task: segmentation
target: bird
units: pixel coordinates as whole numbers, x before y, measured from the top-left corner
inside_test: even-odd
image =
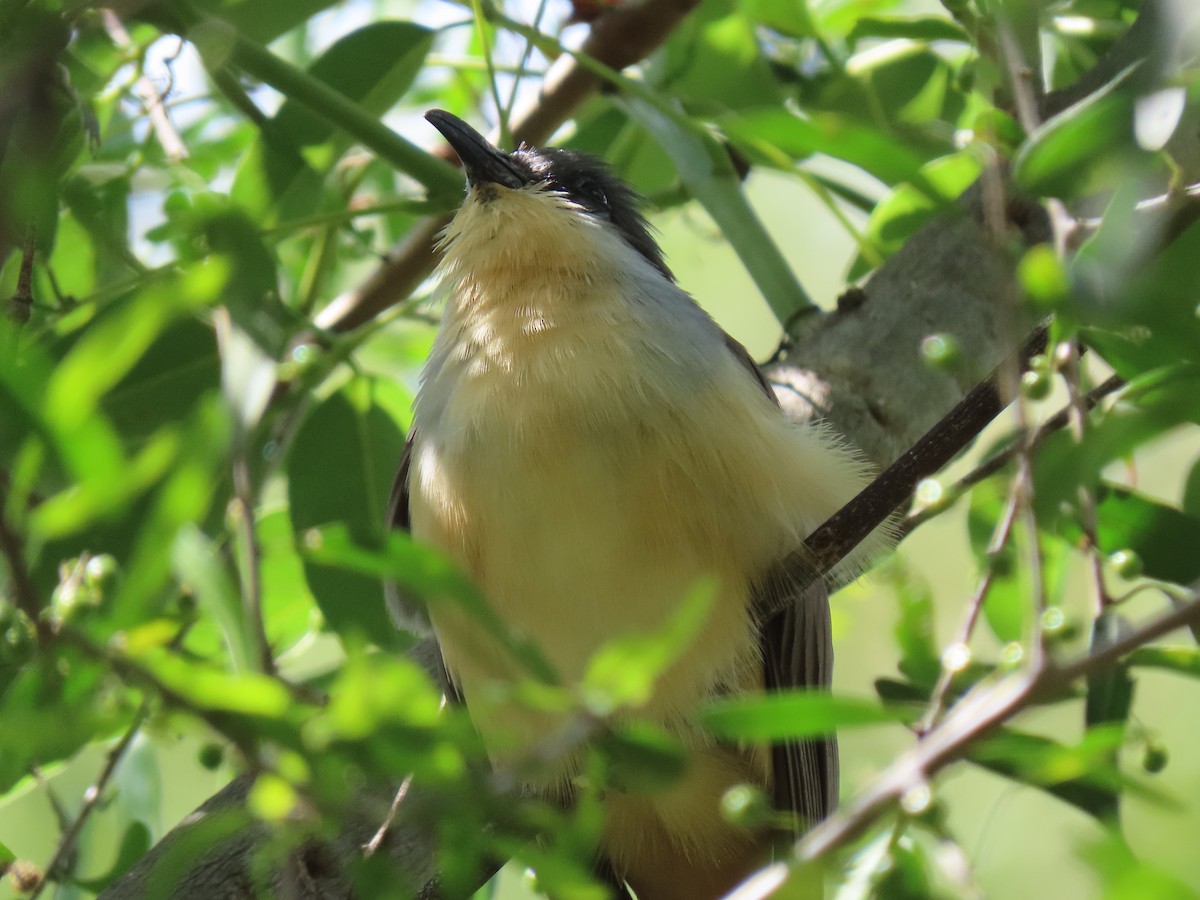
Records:
[[[663,791],[642,793],[607,787],[598,855],[617,891],[630,886],[641,900],[703,900],[722,896],[767,860],[774,835],[720,815],[721,797],[738,784],[760,788],[801,829],[826,817],[838,800],[838,755],[834,737],[761,746],[736,746],[707,734],[696,714],[715,698],[791,688],[829,689],[833,659],[828,592],[822,580],[798,589],[777,565],[870,480],[869,468],[852,448],[824,424],[790,422],[752,357],[676,282],[632,188],[598,157],[564,147],[499,149],[453,113],[432,109],[425,116],[461,158],[467,194],[440,238],[439,276],[446,306],[414,400],[412,425],[388,505],[389,525],[446,554],[468,574],[495,615],[537,647],[561,686],[578,687],[596,653],[613,641],[660,633],[700,584],[709,586],[710,604],[693,638],[657,679],[644,701],[613,713],[616,720],[648,722],[673,734],[688,751],[683,775]],[[387,601],[394,618],[408,628],[431,624],[453,695],[463,702],[495,768],[513,767],[571,714],[529,709],[509,689],[525,671],[492,626],[455,604],[433,604],[424,612],[416,598],[392,587]],[[539,773],[521,769],[523,789],[570,804],[580,759],[569,752]]]

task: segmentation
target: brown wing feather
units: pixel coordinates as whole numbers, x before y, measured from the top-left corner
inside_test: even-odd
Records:
[[[388,528],[406,531],[410,530],[409,496],[408,479],[411,466],[411,456],[416,432],[410,432],[407,438],[395,478],[390,492],[386,515]]]
[[[391,488],[386,513],[387,528],[408,532],[410,527],[409,489],[408,484],[415,432],[410,432]],[[422,634],[430,631],[429,621],[422,602],[402,586],[388,580],[384,586],[385,598],[390,615],[400,628]]]
[[[823,584],[816,585],[800,596],[786,579],[768,577],[754,587],[754,605],[759,608],[778,608],[777,599],[782,596],[791,597],[791,604],[781,613],[764,622],[760,629],[760,646],[763,662],[764,685],[767,691],[807,688],[828,689],[831,683],[833,655],[827,590]],[[800,829],[810,826],[828,815],[836,805],[839,779],[838,751],[835,737],[825,739],[782,743],[772,746],[773,791],[776,808],[794,812]],[[746,349],[729,335],[725,335],[725,344],[737,360],[748,369],[763,390],[777,406],[778,400],[769,383]]]
[[[439,682],[449,701],[456,703],[462,703],[461,694],[449,676],[440,652],[440,647],[430,625],[429,619],[421,600],[402,586],[386,580],[384,586],[385,600],[390,614],[400,628],[424,636],[424,640],[415,646],[413,654]],[[392,486],[386,512],[386,520],[388,528],[409,532],[411,525],[408,484],[415,433],[410,431]]]

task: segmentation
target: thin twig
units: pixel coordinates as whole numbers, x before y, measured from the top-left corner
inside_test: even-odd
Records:
[[[1094,596],[1095,615],[1100,616],[1112,601],[1105,582],[1097,534],[1097,523],[1095,497],[1090,487],[1081,483],[1077,489],[1079,504],[1079,520],[1084,540],[1084,552],[1088,560],[1091,571]],[[1060,346],[1056,353],[1063,356],[1062,376],[1068,392],[1068,410],[1072,436],[1076,444],[1083,444],[1087,425],[1087,405],[1081,390],[1082,374],[1078,347],[1071,341]]]
[[[944,498],[905,517],[897,530],[901,540],[919,526],[943,512],[968,489],[1000,471],[1017,456],[1024,437],[1021,433],[1017,433],[1013,442],[987,459],[944,491]],[[1034,449],[1052,434],[1067,426],[1070,420],[1070,406],[1064,408],[1039,426],[1032,439]],[[1086,408],[1090,411],[1104,398],[1125,386],[1125,381],[1115,374],[1083,397]]]
[[[395,795],[383,822],[373,836],[362,848],[364,857],[370,857],[378,850],[388,833],[407,794],[413,779],[410,773],[402,782]]]
[[[484,12],[482,0],[471,0],[470,4],[474,17],[476,34],[479,40],[484,58],[492,98],[496,108],[501,146],[507,146],[511,140],[511,133],[509,127],[509,111],[503,104],[500,96],[495,65],[493,57],[493,47],[487,31],[487,20]]]
[[[29,321],[33,304],[32,281],[33,264],[36,254],[36,239],[34,226],[30,225],[27,229],[22,258],[15,289],[9,299],[7,313],[11,320],[22,325]]]
[[[1018,492],[1013,484],[1010,490],[1003,514],[993,531],[985,555],[985,568],[965,609],[964,617],[952,646],[967,648],[983,604],[991,588],[995,575],[995,560],[1008,544],[1019,507]],[[947,693],[955,676],[960,669],[947,665],[943,654],[942,667],[927,709],[915,728],[918,735],[924,735],[931,729],[943,710]]]
[[[140,730],[149,711],[149,699],[142,702],[131,723],[119,740],[108,752],[104,765],[95,781],[84,793],[83,802],[71,825],[62,835],[54,853],[44,871],[45,875],[29,896],[29,900],[36,900],[50,881],[56,877],[59,868],[72,850],[84,826],[98,805],[107,786],[127,750]]]
[[[534,49],[534,42],[527,38],[525,42],[523,51],[513,71],[513,78],[507,103],[508,116],[511,116],[511,112],[516,102],[521,81]],[[548,4],[548,0],[540,0],[531,25],[535,29],[540,29]]]
[[[1058,696],[1077,679],[1106,668],[1129,652],[1179,628],[1200,624],[1200,596],[1193,594],[1187,602],[1135,629],[1104,648],[1081,655],[1063,665],[1048,659],[1038,670],[1031,667],[990,684],[977,687],[952,708],[944,721],[877,777],[859,797],[806,834],[795,846],[795,859],[806,861],[820,857],[852,840],[873,823],[913,785],[929,779],[948,764],[962,757],[970,746],[1000,724],[1033,705]],[[752,900],[769,895],[765,892],[747,893],[738,893],[739,900]]]
[[[1018,498],[1018,513],[1025,529],[1027,546],[1032,612],[1032,634],[1030,640],[1034,665],[1040,665],[1046,655],[1044,617],[1047,604],[1045,586],[1044,559],[1042,551],[1034,499],[1033,458],[1032,447],[1026,445],[1018,457],[1014,484]]]
[[[1046,604],[1043,557],[1034,502],[1033,458],[1034,448],[1029,423],[1028,403],[1023,394],[1018,393],[1015,408],[1018,430],[1026,436],[1018,444],[1014,489],[1018,505],[1018,516],[1022,521],[1026,531],[1029,572],[1033,611],[1031,646],[1034,668],[1040,667],[1046,655],[1043,615]],[[999,49],[1016,104],[1019,121],[1027,133],[1032,134],[1041,124],[1038,101],[1028,77],[1031,67],[1022,55],[1022,50],[1008,18],[1001,13],[997,22]],[[1055,249],[1059,259],[1065,258],[1068,249],[1067,242],[1074,223],[1061,203],[1051,200],[1046,202]]]
[[[255,642],[260,670],[267,674],[276,675],[275,662],[265,627],[262,605],[261,554],[255,526],[255,516],[252,480],[243,447],[238,453],[233,465],[233,481],[238,512],[238,530],[242,546],[241,591],[245,620]]]
[[[24,546],[21,537],[9,524],[7,516],[8,489],[0,482],[0,551],[6,560],[10,578],[11,594],[16,606],[30,622],[34,628],[39,643],[44,645],[52,638],[52,628],[43,615],[44,608],[24,557]]]
[[[138,685],[156,695],[166,704],[185,711],[212,728],[231,742],[246,760],[248,770],[252,772],[263,772],[266,768],[256,746],[243,734],[228,727],[231,720],[218,710],[212,710],[196,704],[162,681],[150,671],[138,663],[106,646],[97,644],[81,632],[70,626],[61,626],[56,633],[59,638],[76,647],[87,656],[103,662],[125,682]]]
[[[187,158],[188,152],[185,144],[171,121],[163,102],[163,96],[148,77],[143,73],[136,78],[133,90],[141,100],[148,115],[155,134],[168,160],[175,162]],[[135,45],[120,19],[114,11],[106,8],[101,10],[105,30],[116,45],[126,51],[133,49]]]
[[[765,575],[766,580],[788,584],[789,590],[799,592],[825,576],[911,496],[917,484],[943,467],[960,452],[1006,405],[1003,383],[1009,368],[1023,367],[1028,359],[1044,350],[1047,331],[1040,326],[1027,339],[1018,354],[1002,363],[989,378],[976,386],[948,413],[867,487],[813,532],[799,549],[786,556]],[[755,610],[764,621],[782,611],[793,594],[784,590],[776,604]],[[774,592],[764,592],[763,596],[775,596]]]

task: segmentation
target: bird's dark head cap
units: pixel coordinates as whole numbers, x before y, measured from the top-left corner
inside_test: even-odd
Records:
[[[523,146],[510,154],[498,149],[469,125],[450,113],[437,109],[427,112],[425,118],[440,131],[459,156],[470,184],[477,187],[490,184],[515,190],[531,188],[560,194],[587,213],[610,224],[630,246],[643,256],[668,278],[674,279],[639,209],[641,198],[604,161],[590,154],[566,148],[534,148]]]

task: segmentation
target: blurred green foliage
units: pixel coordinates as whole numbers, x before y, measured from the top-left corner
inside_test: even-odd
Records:
[[[380,584],[387,577],[432,603],[459,603],[487,618],[487,604],[446,560],[383,528],[386,499],[407,428],[412,384],[437,313],[423,289],[375,323],[347,333],[321,333],[314,317],[361,281],[424,214],[453,208],[461,176],[416,144],[413,114],[435,104],[470,119],[496,114],[483,47],[494,49],[498,96],[527,97],[561,46],[554,35],[572,11],[563,3],[530,22],[531,4],[489,5],[486,43],[467,9],[414,2],[155,0],[125,14],[71,0],[0,0],[0,495],[0,862],[15,892],[35,890],[48,860],[22,856],[23,823],[7,813],[34,792],[56,806],[64,836],[84,803],[49,780],[72,761],[109,771],[50,876],[63,896],[93,896],[135,864],[164,832],[158,785],[176,778],[144,744],[185,731],[199,747],[192,767],[256,776],[247,807],[213,816],[163,859],[157,878],[165,886],[205,847],[259,819],[279,837],[263,856],[330,833],[354,802],[356,787],[415,777],[430,794],[447,890],[465,890],[486,860],[513,856],[538,870],[538,888],[561,897],[603,897],[590,871],[604,784],[650,790],[679,776],[684,752],[667,733],[622,723],[620,710],[638,705],[705,614],[702,589],[664,632],[605,648],[580,692],[555,683],[536,647],[504,635],[530,676],[518,693],[530,706],[575,717],[590,737],[577,809],[512,796],[487,773],[478,742],[461,709],[441,707],[441,685],[404,653],[416,640],[387,619]],[[1032,515],[994,548],[1014,480],[1013,462],[969,490],[967,539],[987,583],[978,638],[942,648],[936,620],[954,619],[971,586],[944,598],[897,560],[879,576],[900,603],[888,653],[872,663],[878,698],[796,695],[722,701],[704,714],[708,727],[729,740],[762,740],[915,722],[938,690],[945,704],[1084,633],[1098,652],[1134,628],[1120,608],[1128,596],[1155,597],[1155,611],[1193,599],[1200,574],[1200,458],[1177,496],[1148,496],[1127,484],[1121,464],[1163,439],[1181,440],[1194,457],[1200,413],[1200,231],[1171,138],[1197,117],[1196,19],[1185,7],[1132,0],[943,0],[706,0],[645,64],[578,108],[562,142],[606,157],[659,211],[703,206],[782,322],[812,302],[745,190],[745,173],[770,170],[796,186],[845,230],[856,251],[846,279],[868,277],[933,216],[961,214],[954,200],[982,174],[1010,170],[1019,189],[1077,212],[1066,246],[1013,250],[1023,298],[1035,315],[1055,314],[1054,345],[1086,347],[1084,372],[1043,359],[1043,380],[1117,371],[1126,385],[1032,454]],[[1136,715],[1143,669],[1200,678],[1200,655],[1173,639],[1147,645],[1053,698],[1073,736],[1004,728],[963,751],[969,763],[1051,795],[1101,821],[1105,842],[1082,850],[1104,897],[1190,897],[1200,888],[1135,857],[1122,835],[1122,801],[1131,794],[1168,805],[1120,751],[1143,750],[1148,773],[1167,762],[1154,722]],[[838,850],[827,869],[844,896],[974,896],[979,888],[941,800],[907,795],[902,809]],[[1144,58],[1026,132],[1013,100],[1030,83],[1069,87],[1152,5],[1163,19]],[[394,896],[396,874],[376,858],[355,871],[363,895]],[[1001,48],[1008,27],[1031,80],[1014,87]],[[1084,591],[1067,573],[1082,560],[1095,562],[1097,582]],[[729,808],[754,809],[755,797],[730,797]]]

